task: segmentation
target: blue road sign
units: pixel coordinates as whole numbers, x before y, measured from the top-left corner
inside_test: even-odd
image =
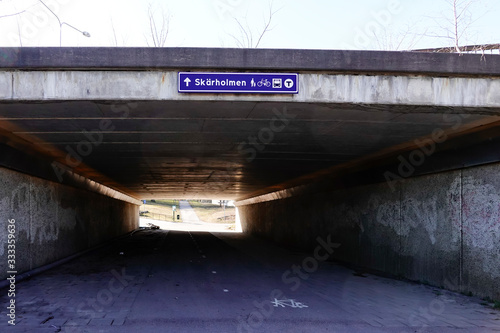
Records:
[[[298,74],[280,73],[224,73],[202,72],[179,72],[178,93],[219,93],[254,94],[298,94]]]

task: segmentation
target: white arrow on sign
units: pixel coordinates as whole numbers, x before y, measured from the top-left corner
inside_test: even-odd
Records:
[[[187,78],[183,81],[186,83],[186,87],[189,87],[189,83],[192,81],[188,78]]]

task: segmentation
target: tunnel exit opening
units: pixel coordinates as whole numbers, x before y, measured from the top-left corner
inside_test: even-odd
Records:
[[[144,228],[183,231],[210,232],[242,232],[239,212],[233,201],[224,199],[210,200],[206,199],[202,200],[198,199],[151,199],[142,201],[139,212],[139,227]]]

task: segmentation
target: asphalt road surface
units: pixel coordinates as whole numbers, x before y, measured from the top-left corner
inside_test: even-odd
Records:
[[[219,234],[156,230],[141,230],[107,246],[18,284],[16,298],[16,326],[9,326],[3,309],[0,332],[409,332],[500,332],[500,312],[479,304],[480,300],[426,286],[364,274],[356,274],[351,270],[328,260],[328,254],[340,245],[333,244],[326,238],[321,241],[314,253],[306,254],[281,248],[269,242],[235,233]],[[0,304],[7,304],[7,291],[3,289],[0,296]]]

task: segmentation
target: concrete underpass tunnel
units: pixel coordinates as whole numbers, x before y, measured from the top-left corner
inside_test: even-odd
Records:
[[[0,61],[0,206],[2,230],[15,223],[18,249],[25,254],[17,259],[17,272],[25,272],[85,250],[138,229],[141,200],[185,198],[235,200],[243,234],[313,252],[321,242],[338,245],[328,259],[465,293],[500,299],[500,223],[500,183],[498,179],[500,102],[498,96],[500,59],[494,56],[469,55],[348,51],[198,49],[130,49],[114,48],[84,49],[1,49]],[[291,73],[297,76],[298,91],[292,94],[212,93],[180,93],[179,73],[183,72]],[[7,233],[2,233],[3,253],[7,253]],[[1,272],[7,272],[6,262],[0,262]]]

